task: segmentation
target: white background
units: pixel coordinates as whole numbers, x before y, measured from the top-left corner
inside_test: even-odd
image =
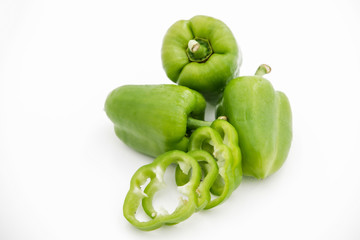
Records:
[[[317,1],[134,1],[106,0],[100,1],[78,0],[48,1],[42,0],[24,1],[0,0],[0,240],[24,239],[28,240],[61,239],[242,239],[360,239],[360,87],[360,2],[355,0]],[[240,186],[225,203],[211,210],[197,213],[182,223],[150,232],[139,231],[129,224],[122,215],[122,205],[129,186],[129,181],[136,169],[153,160],[130,149],[117,139],[103,109],[106,96],[112,89],[125,84],[157,84],[170,83],[162,68],[160,54],[162,39],[169,26],[179,19],[188,19],[197,14],[209,15],[222,20],[231,28],[243,52],[241,75],[252,75],[260,64],[268,63],[273,71],[267,77],[277,89],[286,93],[290,100],[293,112],[293,142],[288,159],[277,173],[263,181],[245,178]],[[208,106],[206,118],[212,121],[214,108]]]

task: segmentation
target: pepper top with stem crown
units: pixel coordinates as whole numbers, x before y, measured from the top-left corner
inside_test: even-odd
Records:
[[[212,55],[213,51],[211,46],[209,40],[201,38],[196,37],[193,39],[189,40],[188,45],[187,51],[186,51],[188,57],[191,62],[205,62]]]

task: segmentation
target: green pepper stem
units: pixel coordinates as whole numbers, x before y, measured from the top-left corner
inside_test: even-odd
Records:
[[[271,70],[270,66],[266,65],[267,64],[263,64],[259,66],[255,74],[255,75],[260,76],[262,76],[271,72]]]
[[[227,117],[225,116],[218,116],[220,117],[216,118],[222,120],[227,121]]]
[[[200,127],[205,126],[209,126],[213,123],[211,122],[210,122],[202,120],[194,119],[195,118],[188,117],[187,124],[187,128],[191,130],[194,130]]]
[[[195,39],[189,40],[188,45],[186,52],[188,56],[188,59],[192,62],[204,62],[212,55],[213,51],[209,41],[206,39],[196,37]]]
[[[200,44],[195,40],[190,40],[188,43],[188,47],[191,52],[193,53],[197,51],[200,47]]]

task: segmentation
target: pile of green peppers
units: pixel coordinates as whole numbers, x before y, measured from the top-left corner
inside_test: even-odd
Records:
[[[132,177],[129,190],[125,198],[123,209],[124,217],[133,225],[142,230],[153,230],[165,225],[176,224],[188,218],[195,212],[212,208],[224,202],[241,183],[243,175],[263,179],[280,169],[288,155],[292,139],[292,117],[289,101],[285,94],[274,89],[270,81],[262,77],[272,71],[268,65],[260,65],[254,76],[238,76],[242,60],[241,54],[234,36],[228,27],[220,20],[206,16],[196,16],[188,20],[181,20],[173,24],[165,35],[161,51],[163,67],[169,79],[178,84],[148,85],[127,85],[114,89],[108,96],[105,103],[105,112],[114,125],[115,134],[127,145],[137,151],[156,159],[152,162],[139,168]],[[183,195],[177,207],[171,214],[166,211],[156,211],[153,204],[155,194],[165,186],[164,173],[171,166],[175,166],[175,180],[178,191]],[[203,121],[207,101],[216,105],[216,118],[213,122]],[[148,217],[147,221],[140,220],[136,215],[141,207]]]

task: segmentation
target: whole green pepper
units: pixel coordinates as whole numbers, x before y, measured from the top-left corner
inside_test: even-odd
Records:
[[[279,91],[275,91],[271,83],[261,76],[271,71],[269,66],[265,65],[261,65],[256,72],[255,76],[244,76],[231,80],[224,90],[223,97],[217,107],[216,116],[227,116],[229,122],[236,128],[239,138],[239,144],[242,154],[242,168],[244,175],[254,176],[261,179],[265,178],[278,170],[282,165],[286,159],[291,145],[292,137],[292,116],[289,101],[285,94]]]
[[[143,166],[136,171],[131,180],[129,190],[124,201],[123,210],[124,217],[133,225],[139,229],[148,231],[156,229],[165,224],[171,225],[176,224],[186,219],[192,215],[197,208],[197,199],[198,197],[196,191],[200,183],[201,175],[201,168],[197,161],[190,155],[184,152],[175,150],[162,154],[151,163]],[[186,185],[179,187],[179,191],[184,195],[178,205],[174,212],[170,213],[164,212],[156,212],[152,203],[155,193],[165,186],[164,177],[165,170],[172,164],[178,164],[185,173],[191,172],[190,179]],[[141,221],[136,216],[138,209],[141,205],[151,219],[147,221]],[[143,190],[142,187],[146,184],[149,179],[150,181]]]
[[[106,100],[105,107],[106,114],[114,124],[115,133],[125,144],[142,153],[155,157],[170,150],[178,150],[187,151],[189,139],[188,135],[192,129],[202,125],[209,125],[210,123],[201,121],[204,117],[204,112],[206,105],[204,98],[197,92],[186,87],[175,85],[126,85],[113,90],[108,96]]]
[[[188,20],[180,20],[173,24],[168,30],[163,40],[162,49],[162,61],[163,67],[168,77],[174,82],[198,91],[203,94],[206,99],[213,102],[220,98],[222,92],[227,82],[237,76],[242,59],[241,54],[236,41],[230,29],[221,20],[206,16],[196,16]]]

